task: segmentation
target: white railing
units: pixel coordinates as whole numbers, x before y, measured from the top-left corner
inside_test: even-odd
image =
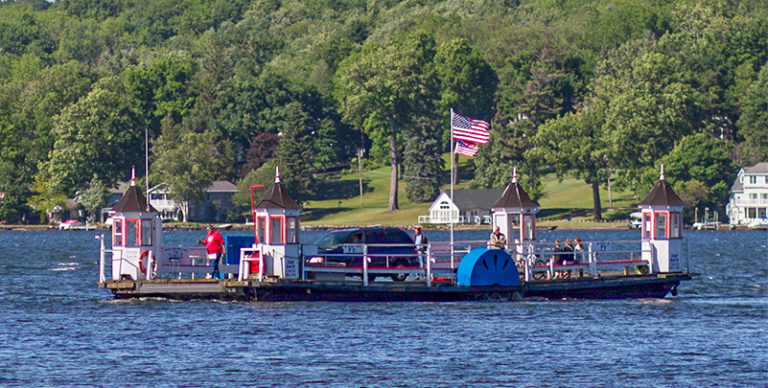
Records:
[[[378,275],[401,276],[405,278],[409,275],[422,276],[427,274],[424,267],[411,265],[419,255],[417,251],[409,252],[376,252],[378,248],[415,248],[414,244],[343,244],[342,249],[343,253],[318,253],[311,256],[322,258],[322,261],[318,260],[305,262],[304,269],[305,274],[318,273],[332,273],[357,275],[361,276],[363,285],[368,285],[370,276],[374,277]],[[429,245],[427,251],[421,254],[426,258],[430,256]],[[425,276],[428,284],[430,284],[429,276]],[[403,265],[403,260],[408,261],[407,265]],[[371,263],[384,264],[371,266]],[[352,265],[359,261],[360,265]]]
[[[258,262],[259,268],[257,279],[261,282],[264,277],[264,264],[263,255],[260,249],[255,247],[243,247],[240,251],[240,261],[238,273],[238,280],[243,281],[249,278],[251,274],[250,270],[251,268],[251,263]]]
[[[753,199],[748,198],[744,198],[739,200],[734,200],[733,199],[732,204],[739,207],[759,205],[768,205],[768,199],[760,198],[751,198]]]
[[[643,253],[651,253],[652,249],[648,251],[642,251],[640,241],[613,241],[609,242],[588,242],[585,250],[576,252],[555,252],[554,248],[545,246],[541,243],[525,244],[511,244],[511,254],[514,258],[526,281],[557,278],[570,276],[572,271],[578,271],[581,275],[585,272],[594,277],[598,276],[601,272],[620,269],[626,271],[628,267],[646,266],[648,273],[652,272],[653,263],[643,259]],[[629,243],[634,247],[628,248]]]

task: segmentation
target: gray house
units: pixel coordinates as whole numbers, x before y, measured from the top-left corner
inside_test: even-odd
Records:
[[[166,184],[160,184],[149,189],[149,204],[160,213],[161,219],[179,221],[183,220],[183,207],[187,206],[187,221],[212,222],[220,222],[225,220],[228,212],[233,209],[232,198],[237,191],[237,187],[229,181],[213,181],[204,191],[204,200],[186,203],[172,200],[169,195],[169,190]],[[119,183],[117,187],[109,189],[108,207],[102,210],[102,218],[108,213],[121,197],[127,186],[127,183]]]
[[[201,201],[185,202],[181,202],[171,199],[169,195],[170,191],[166,184],[161,184],[149,189],[149,200],[151,205],[160,212],[161,219],[178,221],[183,220],[184,206],[187,210],[187,221],[212,221],[219,222],[224,221],[228,211],[233,210],[232,197],[237,191],[237,186],[228,181],[213,181],[209,186],[204,189],[204,197]]]

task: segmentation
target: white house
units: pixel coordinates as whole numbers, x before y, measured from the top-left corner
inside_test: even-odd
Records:
[[[499,199],[505,190],[501,189],[480,189],[476,190],[466,189],[461,190],[454,190],[453,201],[451,201],[450,194],[448,190],[441,192],[439,196],[435,199],[430,207],[428,216],[419,216],[419,223],[450,223],[452,216],[454,223],[491,223],[491,208]]]
[[[768,222],[768,162],[762,162],[750,167],[744,167],[738,172],[737,177],[732,186],[731,191],[730,200],[726,208],[726,213],[729,218],[730,225],[747,225]]]
[[[201,201],[188,203],[188,210],[187,221],[223,221],[225,217],[226,212],[232,208],[232,197],[237,191],[237,186],[228,181],[213,181],[209,186],[204,189],[204,197]],[[167,185],[160,184],[149,189],[149,202],[160,214],[161,219],[166,220],[183,220],[182,207],[184,204],[171,199]]]

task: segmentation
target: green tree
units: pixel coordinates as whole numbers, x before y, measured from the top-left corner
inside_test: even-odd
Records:
[[[430,44],[430,38],[422,34],[414,34],[402,40],[384,45],[370,45],[346,67],[339,67],[335,84],[337,88],[336,95],[345,119],[349,122],[355,122],[358,118],[378,114],[386,119],[389,131],[389,150],[391,161],[390,192],[387,210],[392,211],[398,209],[398,166],[400,162],[398,151],[397,133],[412,120],[415,114],[422,114],[427,111],[424,104],[430,104],[435,98],[428,81],[432,75],[431,71],[422,67],[431,63],[430,50],[424,46]]]
[[[647,52],[632,58],[614,73],[595,81],[596,114],[603,116],[599,119],[603,122],[602,131],[609,154],[609,165],[622,170],[621,182],[634,188],[639,193],[647,191],[646,182],[641,182],[642,170],[648,166],[653,166],[674,147],[675,141],[693,132],[700,125],[701,95],[689,83],[679,60],[657,52]]]
[[[281,179],[297,201],[307,200],[313,193],[314,174],[318,171],[315,162],[317,155],[315,147],[315,137],[319,131],[319,123],[312,118],[308,113],[304,111],[299,103],[295,102],[284,107],[285,111],[285,119],[276,153],[280,169]]]
[[[24,220],[24,217],[28,209],[27,203],[27,199],[30,195],[28,185],[19,183],[23,180],[20,176],[18,167],[14,163],[7,161],[0,161],[0,193],[2,193],[2,198],[0,198],[0,222],[17,223]]]
[[[413,202],[425,202],[433,200],[439,194],[444,168],[444,162],[441,156],[441,145],[439,132],[435,128],[439,127],[434,120],[425,119],[415,124],[415,128],[409,129],[405,145],[404,158],[405,164],[404,179],[407,183],[406,190],[406,197]]]
[[[436,70],[441,83],[441,89],[440,106],[444,112],[442,116],[447,122],[450,118],[448,112],[452,108],[458,112],[476,117],[490,117],[494,101],[494,96],[498,82],[498,77],[491,67],[466,39],[458,38],[440,45],[435,56]]]
[[[275,167],[278,166],[278,158],[272,158],[264,163],[257,169],[250,170],[237,184],[238,191],[233,195],[233,203],[240,214],[247,214],[249,219],[253,221],[250,213],[251,205],[251,194],[250,187],[261,185],[261,188],[254,188],[253,193],[253,200],[257,203],[261,200],[266,191],[274,181],[275,177]]]
[[[108,193],[108,187],[99,179],[97,175],[94,175],[86,188],[77,194],[76,199],[84,208],[88,213],[88,218],[93,222],[97,221],[101,210],[106,204]]]
[[[557,117],[572,109],[574,86],[557,53],[545,47],[527,64],[519,64],[521,76],[512,80],[499,91],[496,114],[492,123],[490,147],[494,152],[481,152],[476,159],[476,185],[483,187],[502,187],[508,183],[512,168],[516,166],[525,178],[522,183],[527,187],[528,193],[535,199],[541,195],[541,186],[538,171],[546,161],[532,158],[540,154],[531,154],[525,157],[525,152],[533,147],[533,141],[541,125],[546,121]],[[506,173],[493,175],[491,171],[500,168],[507,169]],[[492,155],[501,157],[501,159],[486,159]]]
[[[556,120],[550,120],[541,126],[533,142],[536,146],[524,155],[536,160],[546,160],[550,166],[554,167],[556,174],[561,178],[565,175],[570,175],[576,178],[582,179],[591,186],[593,199],[593,215],[595,220],[602,220],[602,210],[599,191],[600,183],[605,181],[607,177],[607,162],[606,147],[601,131],[602,124],[586,109],[576,113],[569,113]]]
[[[745,140],[738,146],[739,155],[745,165],[752,165],[762,161],[768,160],[768,65],[764,65],[759,74],[757,79],[749,88],[743,102],[743,113],[740,118],[738,123],[740,136]]]
[[[466,39],[457,38],[440,45],[435,56],[436,70],[441,83],[441,97],[439,105],[442,109],[443,122],[448,123],[450,119],[449,114],[451,108],[458,112],[476,117],[487,117],[491,116],[498,79],[493,69],[469,43]],[[450,126],[444,124],[442,138],[445,144],[451,144],[450,133]],[[454,169],[458,167],[458,163],[453,163]],[[457,176],[456,171],[451,176]]]
[[[704,134],[699,133],[686,136],[679,140],[669,154],[660,159],[659,163],[664,164],[665,177],[673,186],[678,194],[685,202],[688,207],[709,207],[713,209],[723,209],[730,195],[729,188],[738,170],[738,166],[730,160],[733,147],[732,142],[711,138]],[[647,167],[644,172],[644,181],[651,185],[658,177],[658,169],[653,167]]]
[[[32,195],[28,198],[27,205],[36,211],[41,213],[42,217],[41,222],[52,222],[53,218],[53,214],[56,209],[64,206],[67,195],[54,185],[51,178],[46,171],[42,171],[37,174],[31,187]]]
[[[187,223],[189,211],[188,205],[190,201],[201,200],[204,195],[203,190],[213,182],[213,174],[210,167],[213,163],[213,147],[204,134],[191,132],[179,134],[173,134],[170,130],[158,138],[155,147],[155,159],[153,165],[153,180],[167,185],[169,189],[171,198],[182,203],[182,209],[183,221]]]
[[[143,166],[144,152],[143,131],[137,127],[140,121],[120,82],[115,77],[101,80],[95,88],[85,97],[64,109],[54,123],[53,136],[55,140],[50,159],[42,164],[41,170],[45,170],[51,179],[51,183],[60,191],[71,194],[76,190],[85,186],[95,174],[103,181],[113,183],[122,178],[128,165]]]

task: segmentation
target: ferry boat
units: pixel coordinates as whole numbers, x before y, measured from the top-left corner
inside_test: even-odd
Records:
[[[132,178],[131,184],[112,212],[111,247],[107,248],[104,235],[100,235],[99,286],[112,292],[116,299],[157,297],[171,299],[210,299],[252,301],[420,301],[517,300],[528,298],[563,299],[665,298],[668,294],[676,295],[679,282],[691,279],[687,257],[683,257],[682,222],[682,202],[665,180],[662,167],[660,178],[641,204],[640,241],[585,241],[582,250],[574,254],[556,251],[548,245],[536,241],[536,214],[539,210],[514,177],[492,209],[492,228],[498,227],[505,236],[513,236],[502,249],[490,249],[485,241],[431,242],[426,248],[424,264],[416,266],[369,265],[381,250],[365,243],[345,244],[342,255],[360,256],[360,265],[318,259],[318,246],[300,242],[300,208],[282,185],[277,169],[274,183],[259,202],[255,202],[251,191],[254,237],[225,236],[227,255],[220,267],[224,279],[205,278],[210,271],[205,248],[163,246],[160,214],[149,205]],[[402,281],[374,281],[385,277],[406,278]],[[563,260],[570,254],[574,260]]]

